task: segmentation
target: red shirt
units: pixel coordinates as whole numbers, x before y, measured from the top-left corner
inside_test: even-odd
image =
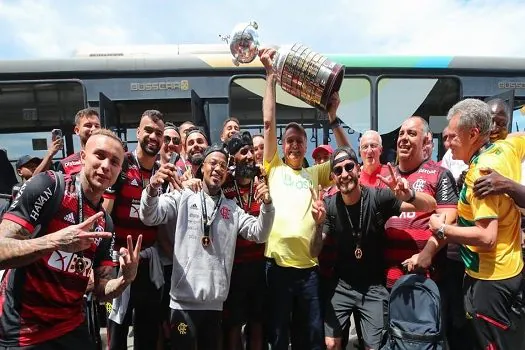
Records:
[[[250,184],[242,185],[238,185],[239,194],[236,189],[234,179],[230,176],[222,187],[225,198],[236,200],[238,206],[242,208],[247,213],[253,216],[259,216],[260,204],[255,199],[255,185],[251,186]],[[265,245],[256,243],[245,239],[238,234],[236,242],[236,246],[234,260],[234,264],[240,263],[255,262],[263,261]]]
[[[111,215],[115,226],[115,241],[116,249],[123,247],[127,247],[127,235],[131,235],[135,243],[141,233],[143,237],[142,244],[143,249],[151,246],[155,243],[157,236],[157,226],[148,226],[142,223],[139,216],[140,201],[143,189],[148,185],[151,176],[158,167],[156,162],[152,170],[144,169],[138,165],[133,153],[127,152],[123,168],[123,176],[119,177],[116,183],[106,191],[103,198],[113,199],[114,203]]]
[[[87,287],[91,270],[100,266],[112,266],[111,253],[113,246],[113,239],[102,239],[94,242],[89,249],[82,251],[86,269],[80,272],[75,272],[75,265],[79,257],[78,253],[70,253],[56,250],[25,266],[6,270],[0,286],[0,347],[14,347],[34,345],[62,336],[80,326],[84,321],[84,301],[83,296]],[[44,236],[49,233],[58,231],[79,221],[79,208],[81,207],[84,219],[103,209],[92,205],[87,199],[83,198],[80,206],[78,200],[79,181],[73,182],[69,176],[65,176],[65,192],[56,212],[52,213],[48,206],[53,202],[55,189],[54,173],[46,172],[37,175],[26,182],[22,187],[19,196],[2,219],[14,222],[26,228],[29,232],[34,233],[37,226],[42,225],[37,237]],[[103,217],[95,223],[94,230],[112,232],[112,224]]]
[[[429,213],[417,212],[403,212],[398,217],[394,216],[387,220],[385,227],[386,240],[385,251],[387,288],[391,288],[397,279],[401,277],[404,273],[401,266],[403,261],[418,253],[423,249],[432,233],[428,228],[429,217],[433,212]],[[397,167],[396,172],[400,174],[402,178],[406,178],[415,191],[427,193],[436,199],[438,208],[456,208],[458,199],[458,194],[454,179],[451,172],[439,166],[434,162],[424,162],[421,166],[412,172],[408,173],[401,173]]]
[[[377,167],[375,171],[370,174],[369,174],[362,169],[361,170],[360,174],[359,183],[364,186],[373,187],[383,187],[383,183],[379,180],[377,176],[380,175],[384,177],[388,177],[390,174],[387,165],[379,165],[381,166]]]
[[[82,168],[82,164],[80,154],[80,152],[77,152],[59,161],[59,169],[57,169],[65,174],[71,174],[69,175],[75,174],[80,172]]]

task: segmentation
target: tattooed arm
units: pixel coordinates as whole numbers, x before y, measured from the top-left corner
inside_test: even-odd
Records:
[[[8,220],[3,220],[0,224],[0,269],[15,268],[27,265],[32,263],[55,250],[56,248],[51,240],[46,237],[42,237],[30,239],[31,233],[25,228],[19,224]]]
[[[119,296],[131,282],[126,282],[122,276],[117,278],[113,278],[114,274],[114,268],[110,266],[101,266],[96,268],[94,272],[95,282],[94,292],[96,295],[98,300],[103,301],[107,301]]]

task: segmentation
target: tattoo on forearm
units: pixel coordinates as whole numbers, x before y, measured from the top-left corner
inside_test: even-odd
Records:
[[[0,223],[0,269],[15,268],[31,264],[50,252],[49,246],[43,237],[31,239],[31,233],[26,229],[20,225],[11,221],[5,220]]]

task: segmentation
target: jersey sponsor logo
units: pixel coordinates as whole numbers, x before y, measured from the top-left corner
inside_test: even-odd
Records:
[[[437,172],[437,170],[436,169],[432,169],[420,168],[418,171],[418,173],[422,173],[430,175],[436,174]]]
[[[424,179],[420,178],[413,183],[412,187],[415,191],[419,192],[423,192],[426,184],[426,182]]]
[[[136,179],[132,179],[130,183],[130,185],[135,186],[137,186],[138,188],[139,185]]]
[[[140,201],[136,199],[133,199],[131,204],[129,217],[132,218],[139,218]]]
[[[75,224],[76,222],[74,214],[71,211],[70,213],[64,216],[64,220],[70,223]]]
[[[10,209],[14,209],[17,205],[21,196],[25,190],[25,189],[27,185],[31,180],[33,178],[31,178],[23,184],[20,189],[17,195],[13,201],[10,207]]]
[[[75,266],[76,262],[79,258],[76,253],[70,253],[57,250],[52,253],[47,262],[48,266],[53,269],[63,271],[75,275],[80,275],[75,272]],[[92,260],[84,256],[83,258],[86,265],[85,269],[81,275],[85,277],[88,277],[92,267]]]
[[[445,177],[443,177],[441,181],[442,188],[441,193],[441,200],[444,202],[448,201],[448,194],[449,180]]]
[[[40,213],[45,203],[52,197],[53,193],[51,186],[47,188],[44,191],[36,200],[29,216],[35,221],[37,221],[40,215]]]
[[[77,160],[75,161],[69,161],[64,163],[64,166],[69,167],[81,165],[81,160]]]

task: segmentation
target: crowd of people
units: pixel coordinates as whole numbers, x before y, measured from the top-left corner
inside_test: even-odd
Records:
[[[291,121],[282,134],[282,155],[278,148],[276,116],[276,77],[271,68],[274,49],[262,50],[260,59],[266,68],[266,87],[262,108],[263,135],[250,135],[233,116],[225,120],[219,143],[211,144],[205,132],[189,121],[175,127],[158,110],[147,110],[140,116],[136,149],[127,153],[121,140],[111,131],[101,128],[98,112],[89,108],[77,112],[74,131],[80,139],[81,150],[63,159],[53,171],[52,158],[63,147],[60,137],[53,141],[44,160],[24,155],[15,165],[21,179],[0,223],[0,349],[95,349],[101,345],[99,329],[90,325],[87,299],[104,304],[108,349],[126,349],[131,325],[135,349],[251,349],[342,349],[346,349],[352,313],[356,319],[360,344],[364,349],[388,348],[389,296],[397,281],[409,272],[422,274],[436,283],[441,294],[446,344],[448,349],[525,349],[525,287],[520,208],[525,208],[525,186],[524,182],[525,134],[507,134],[510,110],[504,101],[461,100],[449,110],[443,141],[447,151],[441,162],[432,161],[433,135],[425,118],[410,115],[399,128],[395,165],[379,162],[383,152],[381,135],[372,129],[361,134],[358,150],[352,149],[337,113],[340,100],[337,92],[331,97],[327,117],[338,146],[321,145],[312,152],[315,165],[304,167],[308,139],[302,125]]]

